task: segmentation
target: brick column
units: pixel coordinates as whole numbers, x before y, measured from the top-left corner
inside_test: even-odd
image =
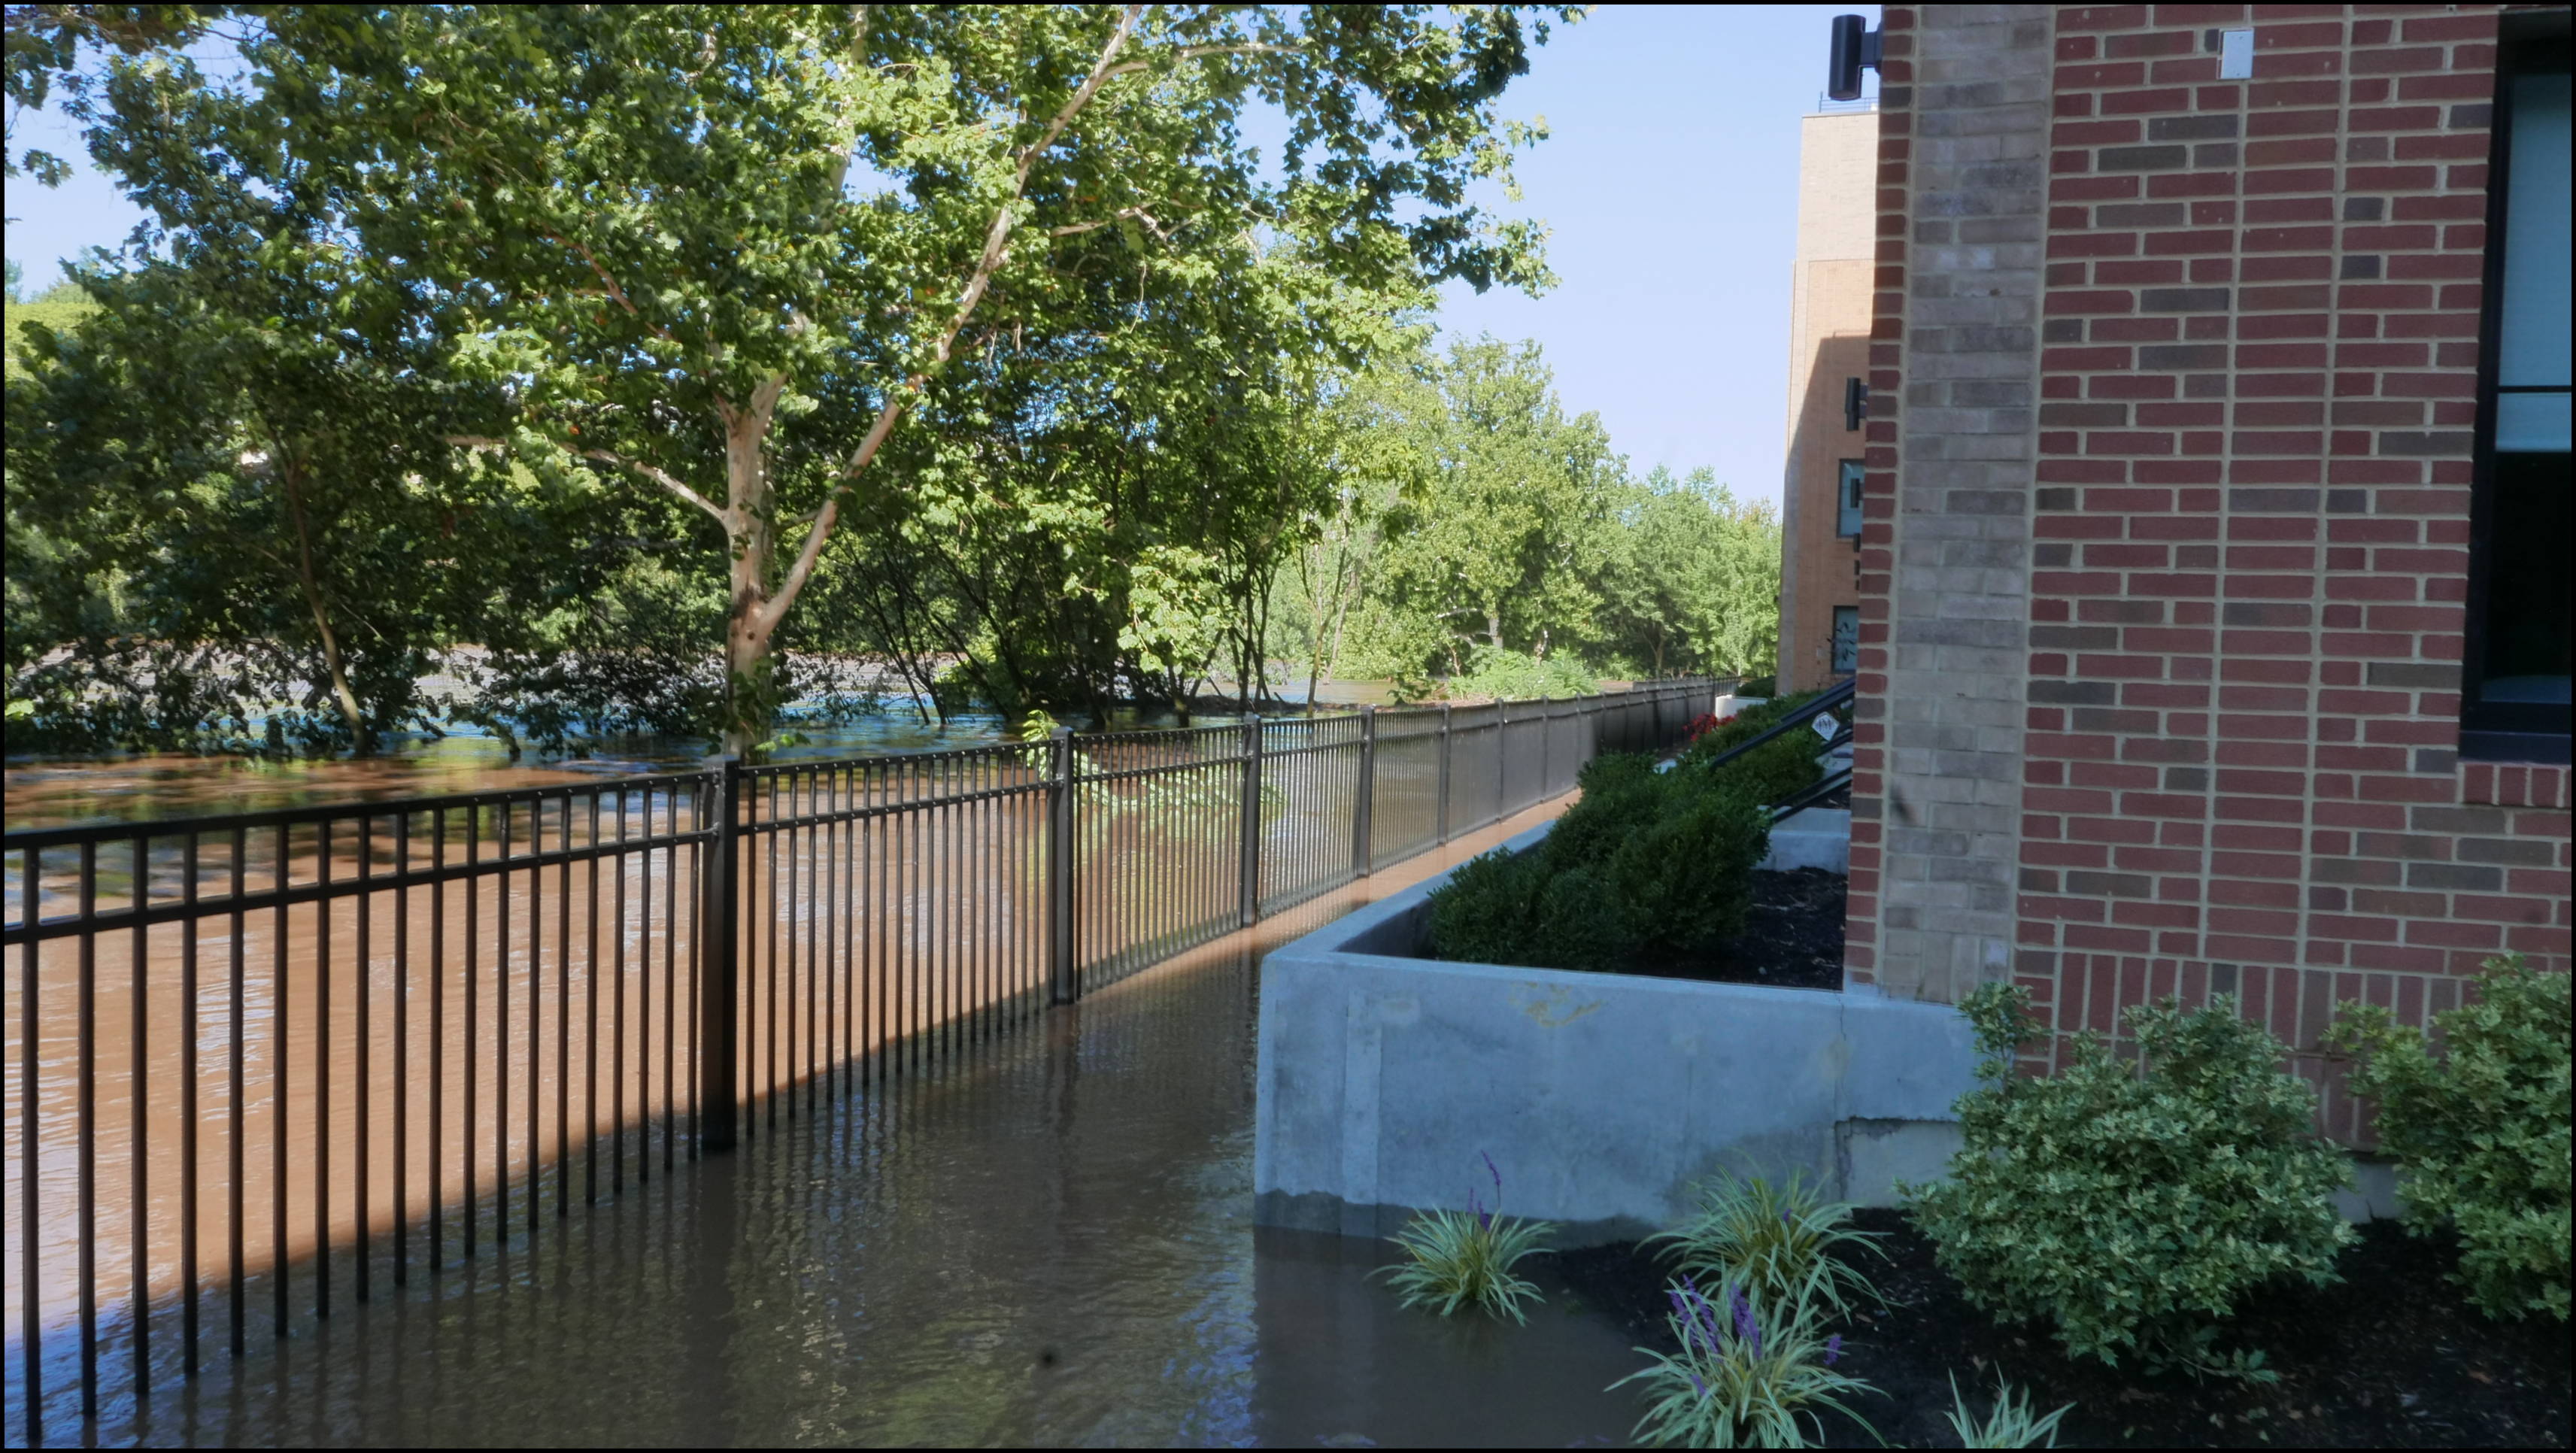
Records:
[[[1888,7],[1883,82],[1880,269],[1861,594],[1863,629],[1848,978],[1899,996],[1948,1002],[2011,971],[2028,655],[2030,536],[2052,40],[2051,7],[2037,5],[1943,6],[1928,29],[1910,7]]]

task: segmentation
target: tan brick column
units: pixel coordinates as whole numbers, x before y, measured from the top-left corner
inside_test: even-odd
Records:
[[[1989,5],[1888,9],[1889,66],[1883,74],[1880,277],[1862,591],[1863,646],[1848,977],[1898,996],[1953,1002],[1980,981],[2008,978],[2012,960],[2029,632],[2030,526],[2052,43],[2051,6]]]

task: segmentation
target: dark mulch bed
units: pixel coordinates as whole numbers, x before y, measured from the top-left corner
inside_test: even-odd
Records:
[[[1753,872],[1754,903],[1744,931],[1712,954],[1641,959],[1629,972],[1653,976],[1802,988],[1841,989],[1847,880],[1843,875],[1816,868]]]
[[[2281,1380],[2267,1387],[2069,1361],[2044,1327],[1998,1325],[1970,1307],[1901,1211],[1862,1211],[1863,1229],[1885,1233],[1892,1264],[1861,1258],[1891,1307],[1852,1321],[1843,1368],[1885,1392],[1854,1404],[1889,1444],[1958,1447],[1948,1422],[1951,1373],[1981,1413],[1998,1371],[2031,1392],[2041,1413],[2072,1402],[2059,1439],[2066,1446],[2565,1447],[2570,1439],[2570,1339],[2567,1325],[2550,1320],[2500,1324],[2470,1308],[2447,1278],[2456,1257],[2447,1243],[2407,1236],[2391,1222],[2368,1225],[2339,1263],[2344,1281],[2328,1288],[2283,1287],[2244,1307],[2229,1344],[2263,1349]],[[1582,1302],[1614,1317],[1642,1345],[1670,1349],[1662,1266],[1625,1243],[1559,1254],[1561,1268]],[[1828,1417],[1830,1446],[1876,1447],[1879,1441],[1846,1420]]]

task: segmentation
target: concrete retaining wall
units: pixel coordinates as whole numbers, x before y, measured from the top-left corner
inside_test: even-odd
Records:
[[[1957,1143],[1948,1107],[1973,1084],[1973,1036],[1954,1009],[1875,996],[1418,960],[1427,893],[1446,878],[1430,880],[1271,953],[1262,967],[1255,1164],[1258,1221],[1362,1236],[1389,1234],[1417,1209],[1467,1207],[1471,1190],[1492,1201],[1480,1151],[1502,1169],[1505,1210],[1565,1223],[1564,1245],[1623,1239],[1671,1224],[1688,1211],[1692,1184],[1724,1166],[1777,1176],[1801,1168],[1839,1198],[1893,1205],[1895,1181],[1933,1177]],[[1540,828],[1507,844],[1522,851],[1545,834]]]

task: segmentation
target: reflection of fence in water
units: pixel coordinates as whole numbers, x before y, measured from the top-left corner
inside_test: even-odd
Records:
[[[89,1410],[113,1365],[133,1387],[196,1368],[203,1342],[285,1332],[300,1306],[319,1312],[508,1240],[538,1249],[546,1222],[742,1133],[760,1132],[860,1080],[951,1055],[1063,1000],[1565,791],[1591,754],[1674,742],[1706,693],[1679,685],[1606,698],[1309,718],[331,808],[8,834],[0,859],[6,890],[6,1263],[12,1435],[36,1436],[49,1401],[72,1394]],[[731,914],[730,936],[697,932],[708,911]]]

